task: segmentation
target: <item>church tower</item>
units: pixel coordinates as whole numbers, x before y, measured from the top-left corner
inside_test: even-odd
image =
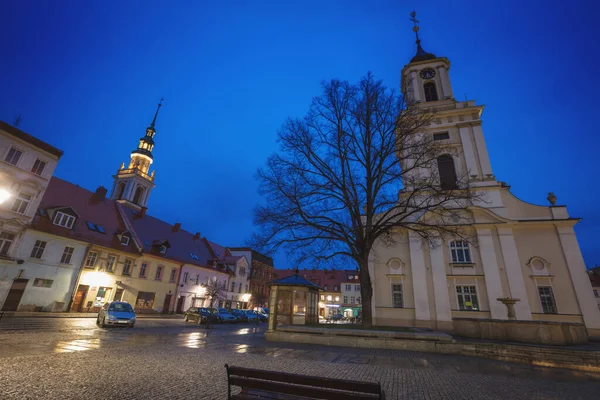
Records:
[[[475,104],[474,100],[457,101],[453,94],[449,75],[450,61],[444,57],[439,57],[424,50],[419,37],[419,27],[414,10],[411,14],[411,20],[414,25],[413,30],[416,36],[417,53],[401,71],[401,88],[406,98],[407,102],[434,113],[432,122],[423,134],[432,135],[433,141],[439,141],[440,147],[457,149],[451,154],[441,155],[437,161],[438,171],[442,187],[447,186],[451,188],[456,187],[456,176],[467,176],[471,186],[486,187],[499,185],[493,174],[482,130],[481,115],[485,106]]]
[[[115,176],[113,176],[114,182],[110,198],[128,205],[136,209],[140,209],[146,206],[151,190],[155,187],[154,183],[155,171],[150,172],[150,166],[153,161],[152,151],[154,146],[155,127],[156,121],[163,99],[161,99],[150,126],[146,128],[146,133],[144,137],[140,138],[138,148],[131,153],[129,164],[126,169],[124,162]]]

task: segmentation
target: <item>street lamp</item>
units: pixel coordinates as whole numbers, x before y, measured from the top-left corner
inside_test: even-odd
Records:
[[[0,204],[4,203],[10,196],[11,198],[11,193],[7,190],[3,188],[0,188]]]

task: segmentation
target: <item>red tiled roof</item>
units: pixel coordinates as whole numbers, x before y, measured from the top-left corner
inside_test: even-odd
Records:
[[[124,205],[122,209],[125,217],[134,230],[141,243],[144,253],[157,255],[178,262],[212,268],[213,254],[206,244],[204,238],[198,239],[194,239],[195,234],[182,229],[175,231],[173,229],[173,225],[164,221],[158,219],[147,214],[143,216],[138,212]],[[167,240],[170,246],[164,255],[160,255],[153,251],[152,245],[155,240],[163,241]],[[194,254],[198,259],[193,258],[190,254]]]
[[[231,254],[228,248],[215,243],[210,241],[208,242],[212,249],[215,254],[221,259],[222,259],[227,256],[231,256]]]
[[[316,284],[323,289],[325,285],[329,286],[327,291],[333,291],[334,286],[338,286],[338,291],[341,291],[341,283],[346,277],[348,271],[342,270],[325,270],[299,269],[299,276],[304,277],[306,274],[306,279]],[[288,269],[286,270],[276,270],[277,277],[282,278],[293,275],[296,273],[294,269]]]
[[[93,192],[56,177],[52,177],[40,204],[39,209],[45,209],[70,208],[79,216],[76,220],[73,229],[64,228],[53,224],[46,212],[44,216],[36,215],[33,220],[32,227],[38,230],[57,235],[87,242],[131,253],[139,253],[132,241],[127,246],[121,245],[116,233],[123,233],[126,228],[118,213],[115,201],[106,198],[102,200],[98,199]],[[88,228],[86,222],[100,225],[104,228],[105,234]]]

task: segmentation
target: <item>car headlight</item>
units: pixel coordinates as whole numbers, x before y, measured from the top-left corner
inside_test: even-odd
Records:
[[[136,317],[134,316],[130,318],[130,321],[135,321],[136,319]]]
[[[115,319],[117,318],[112,315],[108,315],[108,320],[112,321],[117,320]]]

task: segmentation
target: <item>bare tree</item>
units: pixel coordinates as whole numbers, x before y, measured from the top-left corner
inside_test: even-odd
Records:
[[[363,312],[363,325],[372,327],[372,284],[368,267],[371,250],[377,241],[392,244],[395,230],[411,231],[422,240],[432,242],[441,235],[457,233],[460,220],[473,198],[466,173],[462,176],[444,166],[445,155],[454,151],[451,146],[441,146],[426,131],[434,116],[433,111],[406,102],[369,73],[357,84],[334,80],[323,84],[323,94],[313,99],[309,112],[302,119],[289,119],[278,132],[279,151],[268,159],[266,166],[258,171],[259,188],[266,201],[255,208],[254,221],[261,231],[253,237],[252,244],[271,254],[281,248],[299,263],[311,262],[313,267],[321,266],[324,262],[353,263],[359,271]]]
[[[223,298],[226,291],[225,285],[219,281],[214,277],[208,280],[207,284],[202,284],[202,286],[205,290],[205,294],[209,297],[210,301],[210,308],[213,308],[214,302],[219,299]]]

